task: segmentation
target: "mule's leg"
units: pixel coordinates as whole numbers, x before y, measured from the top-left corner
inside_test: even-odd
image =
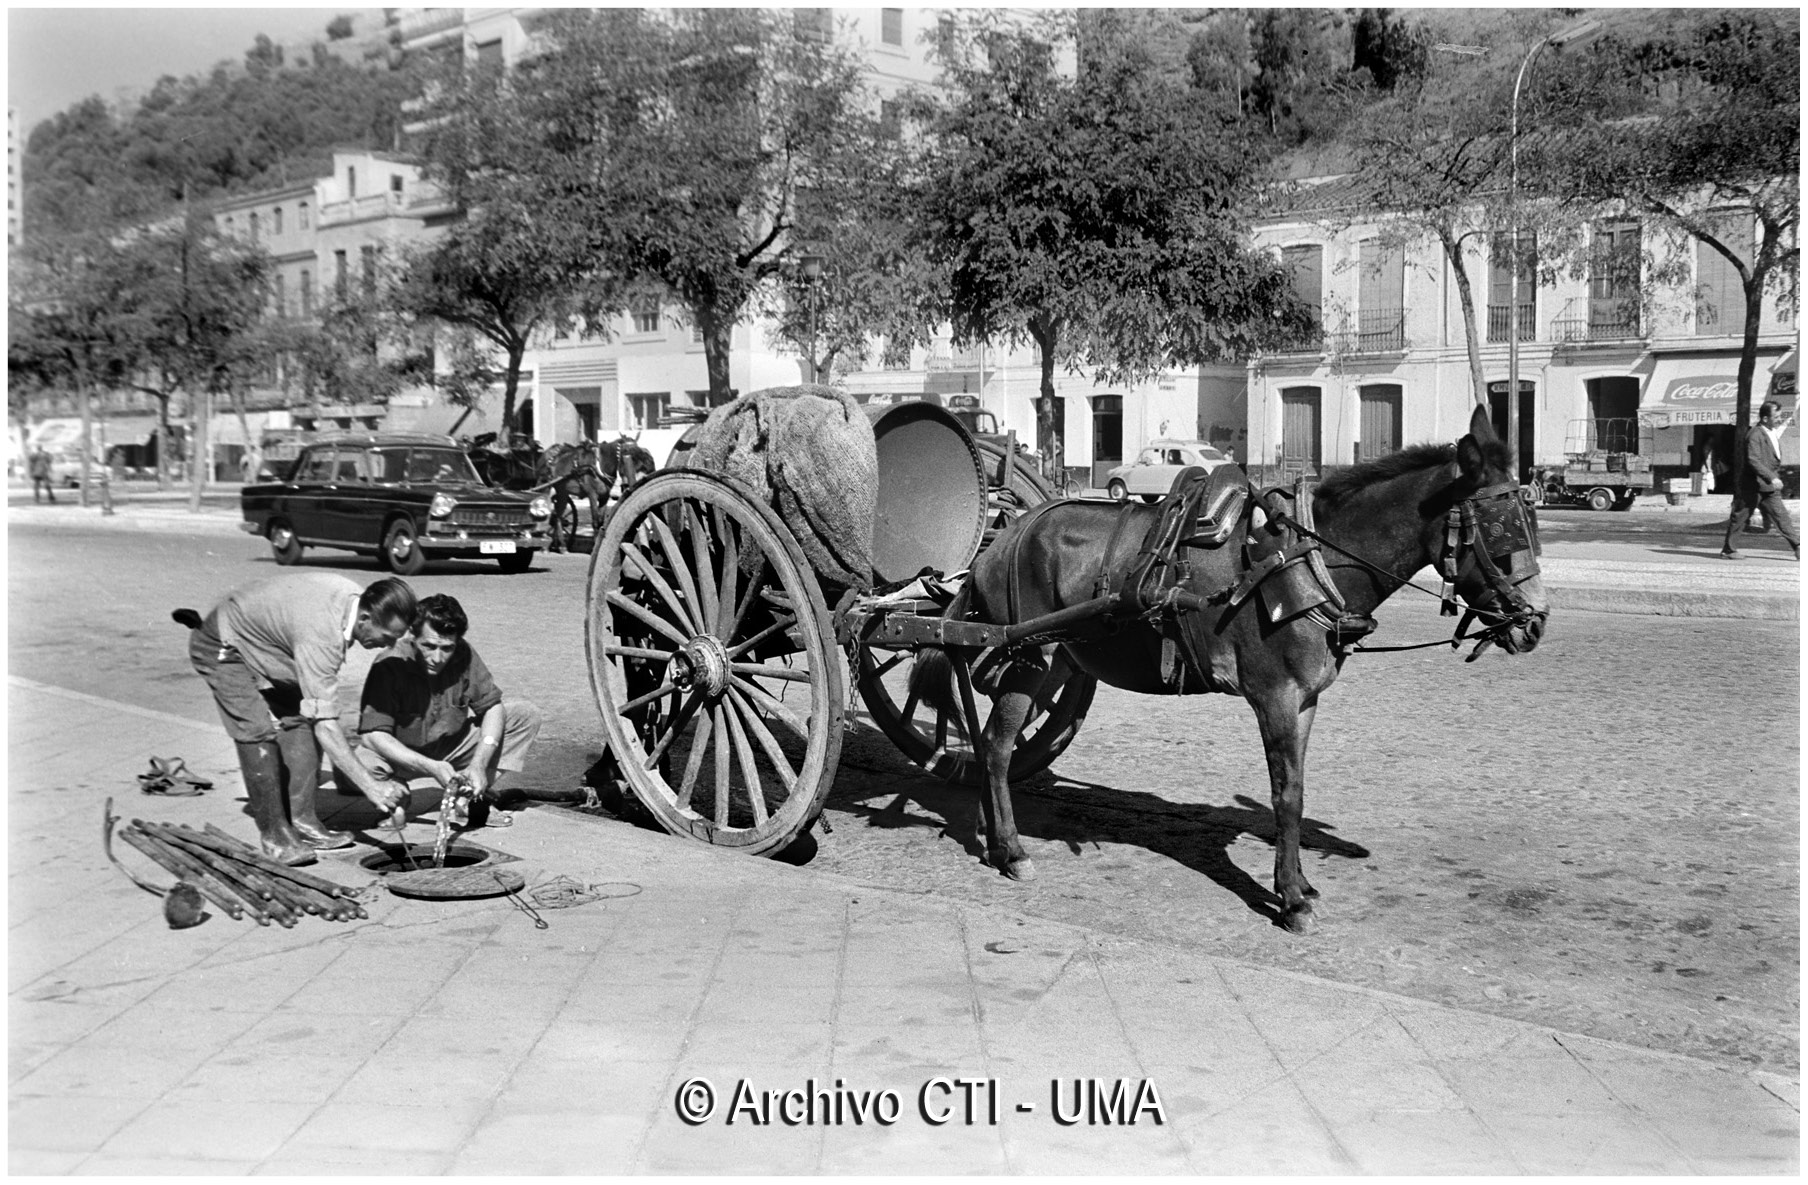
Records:
[[[1271,778],[1271,802],[1276,821],[1274,891],[1280,899],[1281,923],[1293,933],[1308,933],[1312,926],[1314,910],[1308,898],[1316,896],[1300,869],[1300,832],[1303,809],[1305,753],[1316,704],[1301,705],[1296,690],[1271,692],[1259,700],[1253,700]]]
[[[1025,881],[1035,878],[1035,867],[1021,841],[1015,820],[1008,775],[1016,741],[1048,672],[1046,656],[1040,663],[1020,660],[1010,663],[1000,674],[992,710],[979,740],[987,781],[987,859],[992,864],[1012,880]]]

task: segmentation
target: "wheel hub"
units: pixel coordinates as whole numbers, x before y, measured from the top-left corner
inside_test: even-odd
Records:
[[[729,657],[723,644],[713,636],[705,634],[695,637],[674,656],[671,662],[670,676],[674,684],[682,688],[696,686],[711,698],[719,698],[726,690],[730,681]]]

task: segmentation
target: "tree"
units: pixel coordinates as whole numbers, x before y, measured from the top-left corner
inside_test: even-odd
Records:
[[[100,235],[76,238],[32,239],[10,260],[8,369],[9,401],[21,415],[23,398],[33,391],[75,387],[82,407],[81,501],[85,507],[89,493],[89,465],[93,451],[88,427],[92,397],[101,386],[117,381],[127,352],[122,340],[120,276],[113,245]]]
[[[958,27],[944,54],[947,99],[929,101],[923,112],[932,137],[917,204],[924,250],[951,278],[945,309],[958,345],[993,339],[1035,343],[1041,367],[1037,446],[1055,464],[1063,454],[1053,381],[1056,364],[1090,368],[1104,381],[1135,381],[1169,366],[1240,357],[1301,323],[1285,274],[1272,259],[1251,252],[1234,210],[1256,168],[1246,144],[1232,129],[1206,122],[1177,82],[1160,77],[1135,46],[1099,47],[1073,78],[1058,68],[1057,46],[1072,41],[1072,24],[1057,15],[1020,29],[1000,14]]]
[[[590,219],[586,241],[594,272],[655,286],[680,304],[703,341],[711,399],[728,398],[731,331],[759,289],[780,275],[793,254],[802,195],[821,213],[862,200],[858,185],[872,143],[858,64],[851,54],[822,39],[802,35],[799,17],[784,9],[560,10],[546,29],[550,50],[519,67],[513,86],[536,105],[548,152],[541,167],[550,206]]]
[[[353,23],[351,17],[347,14],[339,14],[325,28],[329,41],[338,41],[350,38],[353,34]]]
[[[1544,100],[1567,122],[1534,147],[1527,172],[1536,189],[1556,200],[1586,208],[1617,201],[1665,228],[1695,238],[1725,258],[1740,278],[1745,304],[1735,412],[1734,478],[1742,470],[1759,340],[1761,301],[1768,291],[1796,303],[1799,281],[1800,17],[1794,9],[1742,9],[1678,13],[1669,27],[1626,29],[1595,43],[1586,63],[1552,76]],[[1750,252],[1724,229],[1731,221],[1754,231]]]
[[[155,397],[159,406],[158,488],[167,488],[171,400],[183,394],[202,419],[211,396],[229,389],[234,373],[242,371],[256,354],[265,307],[270,259],[261,249],[219,234],[203,215],[160,226],[124,238],[108,258],[108,282],[120,299],[115,327],[119,367],[127,385]],[[205,476],[197,459],[191,509],[198,509],[201,482]]]
[[[558,124],[549,119],[552,99],[525,79],[509,79],[496,68],[459,62],[426,81],[432,121],[424,146],[427,175],[443,185],[463,214],[435,240],[411,253],[396,294],[397,307],[407,316],[455,327],[454,367],[446,371],[440,387],[468,408],[487,390],[491,368],[470,349],[473,333],[502,353],[503,407],[497,442],[506,448],[516,427],[518,389],[524,354],[537,333],[550,329],[606,334],[609,317],[625,304],[621,273],[600,268],[591,245],[592,225],[607,194],[564,159]]]

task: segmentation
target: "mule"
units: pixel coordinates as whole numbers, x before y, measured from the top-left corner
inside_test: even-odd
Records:
[[[611,442],[558,443],[543,448],[532,440],[502,451],[494,446],[494,434],[485,434],[471,439],[467,450],[485,482],[502,489],[548,491],[553,503],[549,551],[568,551],[577,530],[576,502],[581,495],[588,503],[593,534],[604,526],[606,503],[617,480],[621,480],[624,494],[656,469],[652,455],[626,434]]]
[[[1246,507],[1239,534],[1212,551],[1185,546],[1178,595],[1193,598],[1180,615],[1117,616],[1036,646],[1034,640],[984,656],[972,682],[993,701],[978,744],[987,777],[981,812],[987,861],[1014,880],[1030,879],[1035,869],[1016,828],[1007,776],[1013,746],[1059,647],[1073,666],[1116,688],[1151,694],[1236,693],[1246,698],[1255,714],[1266,755],[1276,827],[1274,885],[1279,924],[1298,934],[1311,929],[1315,891],[1302,872],[1299,855],[1306,750],[1319,698],[1341,671],[1352,641],[1315,612],[1278,617],[1262,596],[1229,597],[1223,584],[1250,570],[1239,554],[1239,541],[1256,527]],[[1454,445],[1421,445],[1337,472],[1318,486],[1307,513],[1297,516],[1319,543],[1324,573],[1342,599],[1345,622],[1362,620],[1422,568],[1437,563],[1453,593],[1469,605],[1458,638],[1474,616],[1485,622],[1475,653],[1492,642],[1511,654],[1532,651],[1544,633],[1550,607],[1537,572],[1536,518],[1521,499],[1510,450],[1496,436],[1485,412],[1477,408],[1468,433]],[[1128,569],[1158,507],[1079,501],[1057,502],[1016,522],[980,557],[947,614],[999,625],[1016,624],[1092,601],[1112,574]],[[948,655],[925,650],[913,673],[913,685],[931,700],[947,694]]]

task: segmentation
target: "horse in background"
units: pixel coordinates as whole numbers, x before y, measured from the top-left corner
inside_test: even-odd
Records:
[[[577,502],[580,496],[589,503],[592,534],[600,533],[606,522],[606,503],[618,479],[624,494],[656,469],[654,457],[632,437],[623,435],[610,442],[587,441],[543,446],[529,440],[504,451],[494,447],[494,433],[472,437],[467,450],[484,480],[500,488],[549,493],[553,504],[549,551],[569,551],[578,533]]]

